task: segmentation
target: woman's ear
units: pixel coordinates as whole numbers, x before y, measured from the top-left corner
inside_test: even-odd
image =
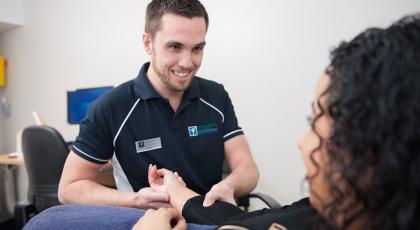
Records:
[[[149,56],[152,55],[152,40],[151,36],[147,33],[143,33],[142,39],[143,41],[143,45],[146,52]]]

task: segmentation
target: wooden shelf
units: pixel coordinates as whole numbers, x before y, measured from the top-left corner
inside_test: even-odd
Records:
[[[24,165],[24,159],[22,154],[18,154],[18,155],[14,157],[10,157],[9,155],[15,153],[8,153],[4,154],[1,154],[0,157],[0,164],[15,165]]]

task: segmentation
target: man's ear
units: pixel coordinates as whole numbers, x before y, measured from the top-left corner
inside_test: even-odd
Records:
[[[143,33],[142,39],[143,41],[143,45],[145,50],[148,55],[152,55],[152,40],[151,35],[150,37],[148,33]]]

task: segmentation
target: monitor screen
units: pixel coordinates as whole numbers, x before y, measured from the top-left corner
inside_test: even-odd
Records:
[[[100,87],[92,88],[80,89],[73,91],[67,91],[67,117],[68,123],[73,124],[79,124],[83,118],[84,118],[88,108],[92,102],[96,100],[97,98],[113,89],[112,85],[105,87]]]

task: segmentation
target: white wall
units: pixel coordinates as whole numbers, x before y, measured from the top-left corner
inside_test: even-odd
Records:
[[[23,0],[0,0],[0,31],[12,28],[17,25],[22,25],[24,20],[23,15]]]
[[[4,140],[5,134],[4,129],[5,131],[4,125],[4,121],[2,116],[0,114],[0,153],[4,153],[5,149],[4,151]]]
[[[328,51],[342,39],[349,39],[368,26],[385,26],[403,15],[420,9],[420,1],[416,0],[324,0],[314,1],[236,0],[224,1],[202,0],[210,16],[210,21],[205,58],[199,75],[223,83],[230,93],[241,125],[244,129],[261,172],[261,178],[257,190],[270,194],[284,204],[300,198],[300,183],[304,173],[297,146],[297,140],[307,128],[305,117],[309,114],[313,90],[318,77],[328,63]],[[80,0],[65,1],[49,0],[25,0],[24,4],[25,24],[22,28],[14,29],[0,34],[0,53],[9,59],[9,75],[7,88],[0,92],[6,95],[12,106],[12,118],[3,121],[5,139],[4,151],[13,151],[15,147],[14,133],[32,123],[31,111],[36,110],[43,115],[48,124],[57,128],[69,141],[77,135],[77,126],[66,125],[66,90],[85,87],[119,84],[136,76],[140,66],[147,58],[140,43],[144,20],[144,10],[148,1]]]

